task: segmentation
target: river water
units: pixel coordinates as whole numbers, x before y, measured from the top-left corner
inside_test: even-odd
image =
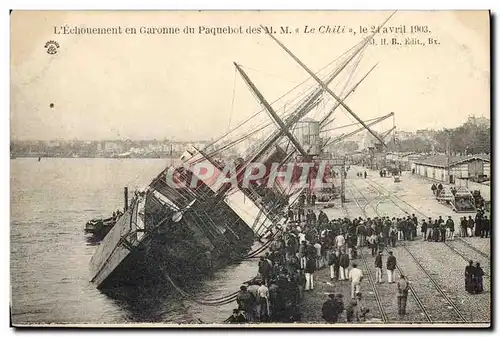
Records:
[[[77,159],[43,158],[39,163],[36,158],[20,158],[11,161],[11,225],[10,230],[11,254],[10,258],[11,280],[11,308],[13,324],[29,324],[62,323],[79,324],[169,323],[222,323],[231,313],[235,303],[219,307],[209,307],[201,306],[183,298],[170,290],[156,289],[151,293],[134,295],[132,289],[127,299],[111,297],[100,292],[90,281],[88,263],[96,247],[84,234],[83,229],[88,219],[108,217],[115,210],[123,207],[123,187],[128,186],[130,190],[147,185],[162,169],[171,164],[169,159]],[[202,298],[220,297],[237,290],[243,281],[255,276],[257,270],[256,261],[247,261],[222,269],[195,288],[183,290]]]

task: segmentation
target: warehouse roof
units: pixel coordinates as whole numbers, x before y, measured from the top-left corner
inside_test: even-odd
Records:
[[[434,155],[428,157],[422,158],[415,161],[415,164],[426,165],[424,166],[443,167],[448,167],[448,156],[444,155]],[[479,155],[461,156],[450,156],[449,161],[450,166],[454,166],[458,164],[472,160],[480,160],[490,162],[490,155],[483,155]]]

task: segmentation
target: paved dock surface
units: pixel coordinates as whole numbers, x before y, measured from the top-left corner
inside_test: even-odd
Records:
[[[456,238],[445,243],[437,242],[425,242],[419,237],[412,241],[398,241],[397,247],[390,249],[396,257],[400,270],[396,272],[396,281],[401,271],[407,276],[412,288],[408,297],[407,314],[402,316],[398,315],[397,300],[397,284],[387,284],[386,260],[388,255],[386,250],[383,255],[383,283],[375,284],[374,258],[368,248],[363,248],[355,261],[365,276],[361,288],[364,299],[364,304],[370,311],[364,324],[430,324],[483,323],[488,324],[491,320],[490,263],[490,238]],[[392,178],[381,178],[377,171],[366,170],[368,175],[367,179],[357,177],[355,173],[366,169],[358,167],[351,167],[346,180],[346,194],[347,202],[341,207],[323,209],[329,218],[390,216],[401,217],[410,214],[415,214],[419,220],[428,217],[437,218],[440,214],[445,220],[450,214],[455,222],[455,228],[459,229],[459,218],[470,213],[456,213],[448,206],[437,202],[430,189],[431,183],[425,180],[404,172],[400,183],[395,183]],[[315,273],[315,290],[306,292],[302,304],[302,323],[326,323],[322,318],[321,308],[330,293],[343,293],[346,306],[350,298],[350,281],[331,281],[328,266]],[[480,263],[485,273],[484,282],[484,293],[472,295],[464,290],[464,270],[469,258]],[[339,324],[346,323],[345,312],[340,319]]]

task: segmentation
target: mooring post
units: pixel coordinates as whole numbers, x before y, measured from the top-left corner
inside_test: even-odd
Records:
[[[128,187],[124,187],[124,211],[125,213],[128,209]]]

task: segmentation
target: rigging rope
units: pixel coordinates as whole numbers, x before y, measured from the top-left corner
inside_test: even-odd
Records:
[[[228,131],[229,131],[231,124],[232,117],[234,110],[235,95],[236,85],[237,71],[235,67],[234,74],[233,88],[232,95],[231,108],[228,125]]]
[[[232,129],[221,136],[206,146],[208,147],[212,146],[216,143],[230,134],[264,111],[265,111],[265,107],[255,113],[245,120]],[[352,47],[348,50],[343,53],[338,57],[330,62],[315,73],[318,74],[326,68],[356,48],[365,41],[361,41]],[[273,104],[294,90],[301,85],[305,83],[311,79],[309,77],[303,81],[295,86],[284,94],[282,95],[269,104]]]

